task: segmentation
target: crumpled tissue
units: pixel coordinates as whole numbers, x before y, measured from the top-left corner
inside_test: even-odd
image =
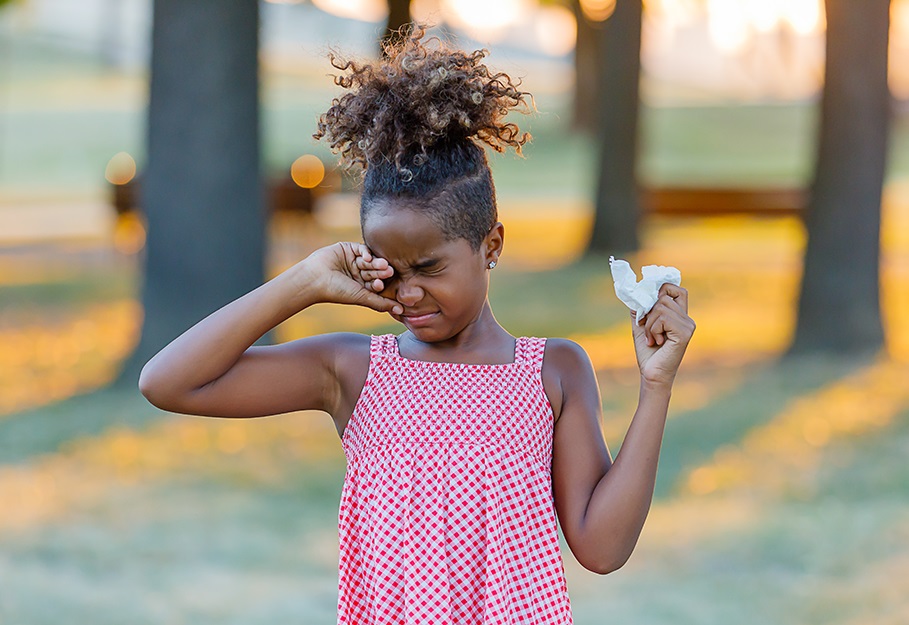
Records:
[[[636,313],[636,322],[640,323],[642,318],[652,309],[658,298],[660,287],[667,282],[677,286],[681,285],[681,274],[678,268],[654,265],[642,266],[643,279],[637,282],[637,277],[627,261],[616,259],[610,255],[609,261],[617,297]]]

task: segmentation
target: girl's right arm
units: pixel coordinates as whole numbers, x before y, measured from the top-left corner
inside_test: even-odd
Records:
[[[146,363],[139,377],[139,390],[155,406],[172,412],[220,417],[254,417],[305,409],[319,409],[333,414],[342,402],[339,365],[355,343],[341,335],[314,336],[278,345],[253,346],[254,342],[271,329],[298,312],[316,303],[333,302],[366,306],[379,311],[390,311],[401,305],[367,289],[366,284],[390,277],[393,271],[384,259],[374,258],[364,244],[339,243],[318,250],[276,277],[206,317],[174,340]]]

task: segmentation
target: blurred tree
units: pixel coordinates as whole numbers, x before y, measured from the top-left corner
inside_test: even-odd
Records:
[[[380,51],[384,50],[385,44],[395,39],[399,32],[407,32],[412,19],[410,10],[411,0],[387,0],[389,11],[385,32],[382,38]]]
[[[118,383],[135,386],[141,366],[167,343],[209,313],[262,283],[264,274],[265,226],[263,187],[260,179],[258,69],[258,0],[155,0],[153,6],[152,56],[147,131],[147,164],[142,181],[140,202],[147,219],[147,245],[145,249],[142,301],[145,313],[141,339],[118,378]]]
[[[596,135],[598,109],[597,102],[597,89],[598,81],[594,78],[597,74],[599,66],[600,35],[602,31],[599,24],[585,17],[578,0],[572,0],[571,4],[577,23],[577,33],[575,49],[575,77],[572,124],[574,129],[592,136]]]
[[[865,353],[878,351],[884,340],[879,301],[879,266],[882,187],[885,171],[892,100],[888,86],[888,44],[890,0],[826,0],[827,25],[825,82],[823,89],[817,159],[806,221],[808,235],[795,336],[789,354],[816,352]]]
[[[612,15],[596,26],[602,31],[595,37],[598,63],[577,64],[579,81],[590,80],[596,83],[595,107],[597,112],[595,136],[598,147],[598,169],[594,224],[586,252],[595,254],[632,252],[639,247],[637,232],[640,212],[637,179],[638,123],[641,35],[643,6],[641,0],[616,0]],[[582,15],[580,21],[588,19]]]

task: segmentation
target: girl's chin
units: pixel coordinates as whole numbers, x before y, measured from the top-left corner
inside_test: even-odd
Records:
[[[438,328],[413,326],[402,322],[413,337],[417,340],[424,343],[435,343],[452,338],[451,334]]]

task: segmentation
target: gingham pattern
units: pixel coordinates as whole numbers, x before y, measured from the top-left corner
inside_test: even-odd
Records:
[[[551,488],[553,414],[542,385],[541,371],[545,339],[518,338],[514,364],[478,365],[414,361],[400,357],[395,335],[373,336],[369,371],[364,388],[341,440],[348,464],[340,501],[339,522],[340,543],[338,625],[559,625],[573,623],[559,545]]]

